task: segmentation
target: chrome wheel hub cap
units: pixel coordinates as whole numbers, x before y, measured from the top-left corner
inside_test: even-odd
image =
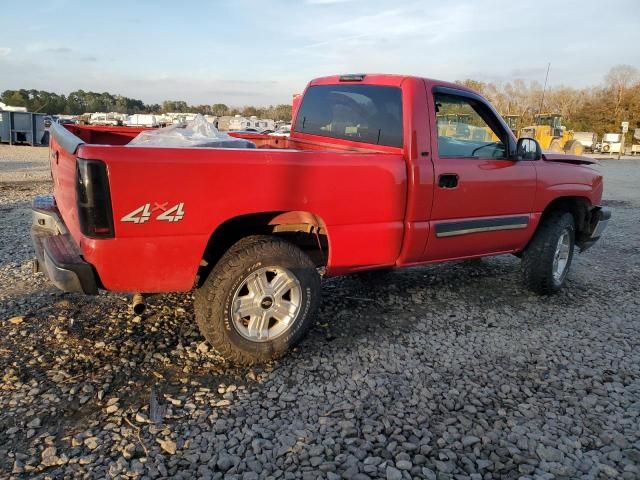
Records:
[[[553,264],[553,277],[556,282],[562,282],[567,270],[571,248],[571,236],[569,230],[565,230],[560,237],[556,246]]]
[[[245,278],[235,292],[232,303],[231,310],[232,319],[234,326],[240,335],[249,340],[256,342],[262,342],[272,340],[284,334],[291,327],[299,312],[301,303],[302,289],[299,281],[289,270],[277,267],[266,267],[253,272]]]

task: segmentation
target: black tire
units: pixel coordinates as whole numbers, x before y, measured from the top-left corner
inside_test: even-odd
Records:
[[[564,211],[556,211],[543,218],[532,240],[523,252],[522,265],[523,274],[526,285],[532,290],[544,296],[558,292],[563,286],[570,268],[573,257],[575,244],[575,222],[572,214]],[[554,267],[557,247],[562,236],[566,231],[569,235],[568,258],[564,269],[560,278],[554,275]]]
[[[582,155],[584,152],[584,148],[582,144],[576,140],[574,139],[573,139],[568,141],[565,145],[564,150],[565,148],[565,153],[575,155]]]
[[[205,338],[223,357],[237,364],[251,364],[269,361],[280,357],[290,348],[300,341],[312,323],[314,314],[320,302],[321,281],[315,266],[308,256],[294,245],[284,240],[271,236],[253,236],[242,239],[232,246],[217,263],[203,284],[195,293],[195,316],[200,331]],[[232,318],[232,305],[234,296],[251,274],[265,268],[275,268],[286,269],[299,283],[300,304],[296,314],[285,331],[274,339],[252,341],[241,334]]]
[[[561,147],[560,139],[554,138],[550,143],[548,150],[549,151],[561,153],[564,151]]]

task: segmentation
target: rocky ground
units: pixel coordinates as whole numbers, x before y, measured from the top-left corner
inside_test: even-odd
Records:
[[[50,478],[284,478],[571,479],[640,478],[640,195],[640,161],[602,162],[607,181],[606,201],[614,215],[605,239],[576,260],[566,289],[557,296],[541,299],[521,287],[518,259],[505,257],[397,271],[368,282],[356,277],[326,281],[317,323],[297,349],[281,361],[257,368],[236,368],[225,364],[207,345],[196,329],[189,293],[151,297],[148,311],[141,318],[130,313],[127,296],[108,294],[90,297],[61,293],[30,271],[29,199],[50,190],[44,149],[0,147],[0,477]]]

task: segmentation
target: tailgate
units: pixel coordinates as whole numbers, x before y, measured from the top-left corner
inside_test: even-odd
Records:
[[[50,129],[50,137],[49,156],[51,171],[54,187],[54,195],[57,207],[63,220],[74,239],[79,243],[80,235],[78,212],[76,198],[76,153],[80,145],[84,143],[81,139],[74,135],[61,125],[53,122]]]

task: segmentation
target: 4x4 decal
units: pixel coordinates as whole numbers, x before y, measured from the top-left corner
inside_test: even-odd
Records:
[[[149,202],[141,206],[120,218],[122,222],[129,222],[139,224],[145,223],[151,219],[154,212],[159,211],[161,212],[155,217],[155,220],[171,222],[177,222],[183,219],[184,215],[184,203],[179,203],[171,207],[168,207],[168,202],[160,203],[154,201],[153,208]]]

